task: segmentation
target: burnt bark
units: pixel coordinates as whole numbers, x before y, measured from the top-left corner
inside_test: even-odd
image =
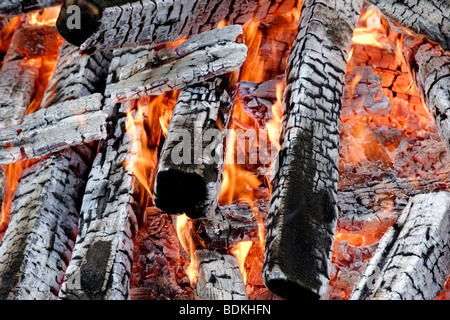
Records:
[[[159,95],[167,91],[177,90],[239,69],[246,59],[247,47],[243,44],[235,43],[236,39],[242,32],[242,26],[230,26],[200,34],[188,40],[173,51],[166,50],[167,55],[152,60],[163,61],[162,65],[153,65],[147,61],[140,60],[126,68],[121,75],[121,81],[116,85],[112,94],[113,98],[119,101],[133,100],[152,95]]]
[[[222,182],[222,176],[224,165],[224,139],[233,107],[233,101],[235,82],[235,74],[230,74],[187,88],[181,92],[174,109],[172,118],[169,124],[168,132],[160,156],[155,185],[155,203],[157,207],[170,214],[186,213],[190,218],[213,217],[216,209]]]
[[[182,37],[187,37],[216,28],[219,22],[225,20],[229,24],[242,24],[253,19],[257,21],[268,21],[276,15],[288,12],[297,4],[296,0],[273,1],[265,0],[228,0],[224,1],[218,0],[205,2],[198,0],[172,0],[154,1],[150,0],[132,1],[107,1],[67,0],[63,6],[57,24],[57,28],[66,40],[80,47],[80,52],[89,53],[106,49],[116,49],[121,47],[145,44],[159,45],[175,41]],[[71,30],[66,26],[72,15],[66,9],[72,3],[79,5],[86,17],[81,23],[81,30]]]
[[[439,133],[449,152],[450,152],[450,57],[450,53],[442,50],[439,46],[430,43],[419,38],[415,38],[406,36],[403,43],[405,60],[406,60],[415,84],[422,98],[435,120]]]
[[[57,299],[58,291],[66,268],[69,262],[73,245],[75,240],[79,215],[77,208],[82,196],[85,176],[89,169],[83,157],[71,151],[63,151],[40,162],[27,169],[22,175],[19,183],[15,192],[11,208],[11,219],[0,246],[0,298],[25,300],[36,299],[40,300]]]
[[[272,292],[287,298],[307,297],[317,299],[324,294],[328,284],[330,271],[332,247],[337,217],[337,199],[340,117],[340,112],[344,91],[344,80],[348,53],[350,49],[352,34],[362,6],[362,1],[346,1],[329,2],[313,1],[304,1],[296,38],[289,59],[283,103],[284,113],[278,166],[273,182],[266,237],[265,258],[263,275],[265,284]]]
[[[385,233],[352,294],[351,299],[356,300],[371,299],[380,300],[426,300],[435,299],[442,289],[450,271],[450,266],[448,262],[450,258],[450,195],[447,191],[438,193],[420,194],[411,199],[396,223]]]
[[[94,161],[87,183],[84,197],[82,201],[80,227],[71,262],[67,270],[59,299],[121,299],[129,299],[129,283],[131,275],[133,252],[133,238],[137,231],[141,208],[138,202],[141,196],[142,189],[133,173],[133,168],[140,151],[140,141],[138,136],[135,141],[127,134],[125,126],[127,119],[126,113],[135,107],[134,102],[122,104],[116,104],[111,101],[109,94],[114,86],[117,75],[123,65],[148,54],[148,49],[144,46],[130,50],[117,50],[113,52],[114,57],[111,61],[105,93],[106,97],[104,111],[108,116],[107,123],[107,138],[101,142],[98,153]],[[137,127],[141,132],[145,128]]]
[[[106,126],[105,117],[101,109],[102,94],[95,94],[88,96],[54,105],[46,109],[41,109],[31,114],[25,116],[22,122],[18,125],[3,128],[0,134],[0,165],[12,163],[24,159],[39,159],[51,153],[57,152],[72,146],[83,145],[106,137],[105,126]]]
[[[441,45],[444,50],[450,50],[450,20],[449,16],[450,4],[448,1],[434,0],[423,0],[419,1],[411,0],[368,0],[368,2],[373,4],[388,18],[402,26],[410,29],[419,34],[425,35],[428,39]]]
[[[64,0],[25,0],[27,1],[19,0],[3,0],[0,4],[0,16],[8,16],[10,17],[20,15],[31,11],[43,9],[49,7],[55,6],[61,4]]]
[[[215,251],[203,249],[195,251],[195,256],[198,263],[198,276],[196,284],[196,295],[200,298],[206,300],[246,300],[248,299],[245,286],[243,282],[242,277],[236,257],[226,254],[221,254]]]

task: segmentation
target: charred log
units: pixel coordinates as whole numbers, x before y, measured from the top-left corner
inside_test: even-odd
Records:
[[[448,13],[450,9],[450,4],[448,1],[434,0],[423,0],[419,1],[411,0],[367,0],[373,4],[384,14],[390,19],[400,25],[410,29],[419,34],[425,35],[431,41],[439,43],[444,50],[450,50],[450,19]]]
[[[352,294],[351,299],[355,300],[368,299],[395,300],[426,300],[435,299],[442,289],[450,271],[450,266],[448,262],[450,258],[450,195],[446,192],[418,195],[411,199],[396,223],[386,232],[381,240],[377,249],[366,268],[358,284]]]
[[[239,44],[234,42],[237,36],[243,32],[241,26],[233,26],[231,27],[224,27],[220,32],[212,31],[203,34],[202,37],[196,37],[194,43],[185,47],[180,49],[180,58],[172,61],[167,56],[168,62],[160,66],[147,68],[127,78],[125,78],[131,74],[128,70],[137,68],[135,64],[127,68],[126,77],[124,74],[121,80],[116,86],[112,94],[114,99],[120,101],[133,100],[152,95],[159,95],[167,91],[176,90],[237,70],[245,62],[247,51],[247,47],[243,44]],[[230,41],[221,35],[222,32],[231,34]],[[141,60],[136,65],[141,65]]]
[[[448,151],[450,152],[450,53],[444,51],[438,46],[419,39],[408,36],[404,40],[404,54],[416,86],[423,100],[433,116],[442,140],[446,145]]]
[[[4,128],[0,134],[0,165],[16,162],[21,159],[38,159],[48,155],[62,150],[71,146],[83,145],[94,141],[102,139],[106,136],[105,127],[106,126],[105,117],[101,110],[102,94],[95,94],[80,99],[67,101],[59,104],[54,105],[46,109],[41,109],[31,114],[25,116],[21,124]]]
[[[4,63],[0,72],[0,128],[19,124],[25,115],[32,98],[34,92],[36,80],[38,77],[39,72],[37,67],[28,65],[21,60],[16,61],[10,61]]]
[[[85,176],[89,169],[84,159],[74,151],[65,151],[39,162],[23,173],[15,193],[11,209],[11,219],[0,246],[0,299],[21,299],[25,300],[36,299],[40,300],[49,299],[57,299],[58,291],[62,281],[65,270],[71,257],[71,250],[75,240],[79,215],[77,208],[82,196]]]
[[[196,295],[202,299],[207,300],[246,300],[248,299],[245,286],[243,282],[242,277],[236,257],[226,254],[221,254],[215,251],[202,249],[195,252],[195,256],[198,263],[198,276],[196,284]]]
[[[134,107],[134,102],[123,104],[113,104],[107,95],[115,85],[114,81],[120,69],[124,64],[148,54],[147,48],[141,47],[136,49],[126,51],[122,50],[116,50],[109,69],[108,82],[105,92],[107,96],[105,103],[104,112],[109,115],[107,129],[107,138],[101,143],[88,179],[81,209],[81,216],[79,232],[75,246],[72,259],[66,273],[65,278],[59,297],[63,299],[127,299],[129,295],[129,282],[131,275],[133,251],[133,238],[137,231],[141,208],[138,202],[141,197],[142,188],[133,173],[133,167],[139,154],[140,148],[139,137],[135,137],[136,141],[127,134],[125,126],[127,119],[126,113]]]
[[[233,203],[226,206],[218,206],[213,219],[199,219],[194,221],[194,227],[198,236],[209,249],[228,250],[241,241],[258,240],[258,225],[254,217],[250,205],[245,203]]]
[[[281,296],[289,298],[301,297],[318,298],[324,294],[328,284],[330,271],[332,247],[337,217],[337,196],[340,122],[340,112],[344,91],[344,80],[348,53],[350,49],[352,34],[362,6],[362,1],[338,1],[331,3],[324,3],[317,1],[304,1],[296,38],[289,60],[283,106],[285,113],[283,118],[279,167],[274,177],[266,237],[265,262],[263,274],[266,286],[273,292]]]
[[[61,4],[64,0],[29,0],[25,1],[21,0],[3,0],[0,4],[0,16],[8,16],[10,17],[20,15],[31,11],[43,9],[49,7],[55,6]]]
[[[232,99],[235,83],[234,74],[229,74],[195,86],[189,87],[182,91],[175,106],[166,137],[160,156],[156,177],[154,198],[156,206],[170,214],[186,213],[191,218],[209,217],[213,216],[217,206],[222,180],[222,176],[224,165],[224,139],[233,107]]]
[[[176,41],[180,38],[189,36],[216,28],[220,21],[225,21],[229,24],[242,24],[252,19],[259,21],[267,21],[276,15],[288,12],[297,4],[296,0],[273,1],[265,0],[260,1],[232,0],[222,1],[218,0],[210,1],[206,4],[200,1],[183,0],[157,1],[146,0],[138,1],[101,1],[79,0],[67,0],[63,6],[57,24],[58,30],[66,40],[80,47],[81,53],[90,53],[101,50],[146,44],[158,45]],[[80,24],[80,30],[72,30],[68,24],[73,18],[73,12],[67,10],[71,4],[79,5],[83,17]]]

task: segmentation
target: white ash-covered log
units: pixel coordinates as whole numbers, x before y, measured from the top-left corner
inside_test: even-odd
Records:
[[[71,258],[71,250],[75,241],[78,224],[78,209],[84,188],[84,184],[89,168],[85,163],[84,155],[80,155],[72,151],[66,150],[39,162],[24,171],[15,192],[11,208],[10,221],[0,246],[0,299],[40,300],[57,299],[59,290],[65,270]]]
[[[246,290],[238,264],[237,258],[228,254],[222,254],[216,251],[205,249],[200,249],[195,252],[196,261],[198,261],[198,277],[196,283],[196,295],[200,298],[206,300],[248,300]]]
[[[279,167],[273,181],[271,204],[269,212],[266,238],[264,270],[263,274],[265,285],[273,292],[283,297],[292,298],[298,297],[319,298],[324,294],[328,284],[330,271],[332,247],[337,217],[337,199],[340,117],[340,111],[344,93],[345,73],[352,35],[362,7],[362,1],[345,0],[329,2],[313,1],[303,1],[297,35],[289,59],[283,103],[284,114],[282,123],[281,148],[279,155]]]
[[[112,97],[118,101],[133,100],[152,95],[159,95],[165,92],[184,88],[239,69],[247,57],[247,46],[236,42],[238,36],[243,32],[241,26],[229,26],[221,29],[216,29],[196,36],[185,45],[181,45],[173,50],[167,50],[167,56],[157,58],[155,64],[140,60],[128,67],[121,75],[121,79],[112,92]]]
[[[160,154],[154,189],[154,198],[156,206],[170,214],[176,214],[185,213],[192,218],[213,217],[217,206],[222,182],[222,176],[224,165],[226,131],[233,107],[233,102],[235,83],[235,74],[231,73],[185,89],[180,93],[171,118],[166,138]]]
[[[444,51],[437,45],[428,42],[422,38],[406,36],[403,42],[403,52],[415,84],[423,100],[434,118],[441,137],[447,148],[450,153],[450,52]]]
[[[57,23],[58,30],[65,39],[75,45],[80,47],[80,52],[87,53],[108,49],[116,49],[121,47],[148,44],[154,46],[175,41],[183,37],[187,37],[216,28],[219,22],[225,21],[229,24],[242,24],[253,19],[257,21],[267,21],[277,15],[291,11],[298,2],[294,0],[278,0],[274,1],[266,0],[214,0],[207,3],[197,0],[167,0],[157,1],[149,0],[133,1],[121,0],[117,1],[67,0],[63,5]],[[73,12],[66,10],[74,4],[81,8],[82,16],[80,23],[81,29],[70,28],[70,22],[74,20]]]
[[[46,109],[41,109],[24,117],[23,121],[18,125],[2,128],[0,135],[0,165],[3,165],[26,159],[38,159],[48,155],[62,150],[71,146],[76,146],[85,144],[102,139],[106,137],[106,128],[105,114],[101,111],[102,101],[102,95],[98,93],[89,96],[56,104]]]
[[[25,115],[32,98],[39,72],[37,67],[26,63],[22,60],[4,62],[0,71],[0,127],[2,128],[7,126],[16,125],[20,123]]]
[[[412,198],[397,221],[383,236],[376,251],[367,266],[351,296],[352,300],[372,299],[391,300],[426,300],[435,299],[442,289],[450,271],[450,193],[446,192],[421,194]]]
[[[48,158],[39,162],[26,172],[19,181],[13,199],[11,207],[11,219],[0,247],[0,256],[5,262],[1,264],[3,277],[2,290],[2,298],[7,299],[57,299],[64,273],[69,262],[78,227],[79,210],[87,176],[93,156],[91,148],[86,145],[80,145],[53,154]],[[86,68],[75,77],[60,78],[54,73],[50,81],[61,81],[61,87],[78,85],[83,87],[83,77],[89,78],[89,74],[97,74],[101,78],[105,71],[102,65],[93,70]],[[48,107],[73,99],[68,96],[55,94],[46,101]],[[67,65],[66,51],[62,50],[57,62],[57,66],[62,64]],[[95,55],[103,57],[107,68],[109,61],[106,53],[99,53]],[[94,55],[84,57],[72,63],[81,63],[85,59],[93,59]],[[92,84],[93,88],[99,86]]]
[[[439,44],[445,50],[450,50],[450,18],[448,13],[450,10],[450,2],[446,0],[423,0],[419,1],[413,0],[366,0],[378,8],[387,18],[404,27],[408,28],[417,33],[424,35],[430,40]]]
[[[5,186],[6,178],[5,174],[1,168],[0,171],[0,207],[2,206],[4,197],[5,190]]]
[[[64,282],[59,295],[59,299],[127,299],[129,295],[129,282],[132,268],[133,246],[133,238],[137,231],[141,210],[139,200],[143,191],[132,170],[141,149],[140,133],[145,129],[136,125],[137,134],[134,138],[126,132],[127,112],[132,112],[136,102],[121,103],[117,104],[111,101],[109,94],[114,86],[121,68],[125,64],[138,59],[148,54],[148,48],[142,46],[135,49],[119,50],[114,51],[108,74],[108,78],[105,91],[106,99],[103,111],[109,116],[107,122],[107,138],[101,142],[88,179],[81,207],[81,215],[79,231],[73,253],[73,257],[67,270]],[[143,107],[144,114],[148,114],[148,110]]]
[[[4,16],[11,17],[21,15],[28,12],[32,11],[39,10],[49,7],[55,6],[61,4],[64,0],[25,0],[27,1],[21,0],[3,0],[0,4],[0,16]]]

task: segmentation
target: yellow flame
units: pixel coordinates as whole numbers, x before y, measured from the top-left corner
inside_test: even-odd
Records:
[[[176,231],[180,242],[184,250],[190,254],[190,263],[186,270],[186,273],[190,280],[191,286],[195,285],[197,278],[198,278],[197,263],[195,256],[196,246],[194,241],[192,235],[191,231],[193,227],[191,219],[184,214],[183,214],[176,217]]]
[[[243,278],[244,284],[248,283],[247,282],[247,274],[245,266],[245,260],[253,243],[252,241],[242,241],[235,245],[231,251],[233,255],[237,258],[240,270]]]
[[[56,6],[54,7],[46,8],[40,11],[36,11],[32,13],[29,14],[28,17],[27,21],[29,25],[38,26],[55,26],[59,15],[60,10],[61,6]]]

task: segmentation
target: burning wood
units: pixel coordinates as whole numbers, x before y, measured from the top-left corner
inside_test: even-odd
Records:
[[[450,153],[450,57],[450,53],[444,51],[438,46],[419,39],[408,36],[405,38],[403,43],[405,58],[408,64],[417,87],[423,100],[426,104],[434,118],[441,137]]]
[[[86,0],[66,0],[63,6],[57,23],[57,27],[62,36],[68,41],[80,47],[80,53],[90,53],[107,49],[115,49],[126,46],[135,46],[139,44],[150,44],[154,46],[175,41],[182,37],[186,37],[213,29],[222,21],[227,21],[228,24],[242,24],[253,18],[258,21],[266,21],[276,15],[291,11],[297,1],[293,0],[275,1],[264,0],[260,1],[232,0],[223,1],[219,0],[209,1],[207,5],[199,1],[186,0],[164,1],[155,2],[150,0],[121,2],[117,3],[108,1],[97,2]],[[74,4],[81,8],[82,16],[80,23],[81,30],[70,29],[67,22],[74,19],[68,7]]]
[[[377,249],[369,263],[352,295],[351,299],[380,299],[384,300],[397,299],[411,300],[416,299],[425,300],[434,299],[442,289],[450,271],[450,251],[449,247],[450,243],[449,231],[450,227],[450,195],[447,191],[437,193],[418,195],[411,199],[396,223],[385,234],[381,240]]]
[[[60,47],[64,40],[59,35],[55,27],[47,26],[32,26],[17,30],[13,35],[10,46],[6,55],[4,61],[16,60],[25,58],[30,59],[51,55],[58,55]]]
[[[4,194],[5,190],[5,174],[0,168],[0,209],[3,203]]]
[[[215,251],[209,250],[196,250],[195,255],[198,262],[198,276],[196,284],[196,295],[202,299],[209,300],[247,300],[246,290],[236,257],[226,254],[221,254]]]
[[[377,6],[388,18],[402,26],[410,29],[417,33],[425,35],[431,41],[439,43],[444,50],[450,50],[450,19],[448,13],[450,9],[450,4],[448,1],[432,0],[423,0],[419,1],[411,0],[369,0],[367,1]]]
[[[95,94],[90,96],[68,101],[54,105],[46,109],[42,109],[25,116],[21,124],[4,128],[0,134],[0,165],[16,162],[21,159],[38,159],[71,146],[86,144],[106,137],[105,126],[106,126],[105,117],[101,109],[102,94]]]
[[[251,208],[248,203],[241,203],[237,202],[226,206],[218,206],[213,219],[201,219],[194,221],[194,227],[199,237],[209,249],[229,250],[240,242],[258,240],[258,225],[255,219]]]
[[[73,151],[63,151],[35,164],[23,173],[15,194],[11,209],[11,219],[0,246],[0,299],[56,299],[63,276],[71,257],[71,249],[75,240],[79,215],[77,208],[82,196],[86,176],[89,169],[82,157]]]
[[[340,1],[327,5],[313,1],[303,1],[297,37],[290,56],[284,100],[285,112],[279,157],[279,167],[273,181],[273,190],[267,228],[265,265],[263,273],[266,286],[275,293],[285,297],[297,297],[302,296],[318,298],[324,294],[329,280],[332,247],[337,217],[337,195],[339,144],[339,120],[344,88],[344,79],[348,53],[350,49],[352,34],[362,6],[362,1]]]
[[[3,0],[0,4],[0,16],[6,16],[10,17],[20,15],[34,10],[38,10],[54,6],[61,4],[64,0],[29,0],[25,1],[21,0]]]
[[[230,27],[225,27],[217,31],[210,31],[196,37],[185,46],[182,45],[174,50],[181,58],[170,61],[171,54],[163,59],[170,60],[162,65],[141,70],[136,75],[129,71],[137,68],[135,64],[127,68],[124,74],[112,93],[113,97],[119,101],[138,99],[146,96],[155,95],[159,95],[167,91],[177,90],[236,70],[242,65],[246,58],[247,48],[244,44],[235,43],[236,37],[242,33],[242,29],[239,25]],[[137,63],[138,69],[142,65],[142,60]]]
[[[181,93],[175,106],[168,130],[167,136],[161,152],[155,184],[155,205],[168,213],[176,214],[185,213],[192,218],[213,217],[218,202],[222,181],[222,176],[224,164],[224,141],[229,120],[233,107],[232,100],[235,81],[233,73],[184,89]]]
[[[141,214],[140,206],[146,202],[140,203],[142,188],[133,173],[133,169],[141,150],[140,134],[144,129],[142,124],[136,126],[134,135],[127,134],[126,126],[128,121],[127,116],[134,107],[134,102],[122,104],[114,104],[108,96],[105,103],[105,111],[109,116],[108,121],[107,138],[101,143],[87,182],[85,193],[82,203],[80,227],[72,259],[66,273],[64,282],[59,297],[63,299],[127,299],[129,295],[129,282],[131,274],[133,244],[132,240],[137,231],[138,221]],[[115,85],[114,81],[122,65],[149,53],[146,47],[130,50],[118,50],[113,52],[114,56],[110,66],[107,87],[105,91],[107,95]],[[148,110],[141,110],[144,114],[148,114]]]

